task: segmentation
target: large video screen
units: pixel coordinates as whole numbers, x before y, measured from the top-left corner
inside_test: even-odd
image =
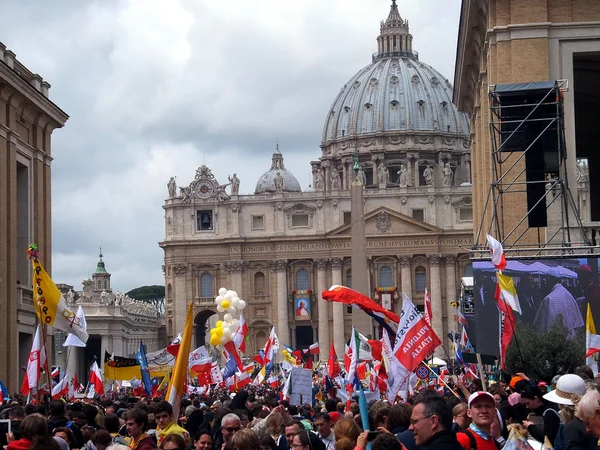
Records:
[[[598,264],[598,258],[564,258],[554,259],[510,260],[503,274],[513,277],[521,308],[523,314],[514,313],[518,326],[531,326],[540,329],[549,329],[556,320],[561,317],[568,336],[574,336],[579,328],[585,330],[587,306],[589,302],[596,327],[600,327],[600,294]],[[466,314],[468,322],[467,331],[479,353],[499,356],[499,314],[495,298],[496,282],[496,270],[491,262],[473,262],[473,299],[474,309],[473,314]]]

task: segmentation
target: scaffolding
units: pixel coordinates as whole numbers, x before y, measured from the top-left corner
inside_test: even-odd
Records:
[[[471,255],[473,259],[489,259],[489,248],[483,244],[487,232],[503,243],[505,252],[512,258],[549,258],[598,255],[598,248],[588,240],[576,204],[570,191],[565,160],[567,156],[564,136],[563,93],[568,87],[566,80],[497,85],[489,86],[490,131],[492,159],[492,178]],[[510,211],[511,223],[506,220],[507,206],[513,204],[507,198],[516,196],[519,200],[527,198],[526,213],[515,218],[515,210]],[[531,229],[537,229],[537,242],[531,242]],[[552,218],[552,223],[548,223],[548,217]]]

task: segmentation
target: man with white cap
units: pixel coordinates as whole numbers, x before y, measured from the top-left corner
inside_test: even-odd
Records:
[[[544,395],[544,399],[562,406],[569,407],[576,407],[586,391],[586,386],[585,382],[580,376],[573,374],[567,374],[560,377],[556,384],[556,389]],[[592,450],[596,448],[597,444],[597,440],[592,433],[586,432],[586,427],[576,410],[576,415],[564,425],[563,432],[564,448],[569,449],[587,449]],[[560,431],[555,439],[558,440],[561,434]],[[564,413],[562,419],[566,419]]]
[[[497,415],[494,396],[490,393],[483,391],[479,391],[469,395],[467,414],[471,419],[471,423],[468,428],[457,433],[457,439],[463,448],[467,450],[475,449],[480,450],[496,450],[500,447],[491,435],[491,427]]]

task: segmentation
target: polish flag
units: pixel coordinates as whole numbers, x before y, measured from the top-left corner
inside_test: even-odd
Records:
[[[468,341],[468,337],[465,329],[463,326],[462,330],[460,344],[463,348],[467,346]]]
[[[74,399],[77,392],[79,388],[79,385],[76,374],[75,374],[73,378],[69,384],[68,397],[70,401]]]
[[[96,394],[100,395],[104,395],[104,389],[102,377],[100,370],[96,361],[94,361],[90,369],[89,382],[94,386],[94,390]]]
[[[500,242],[488,234],[486,234],[487,243],[491,253],[491,257],[493,265],[499,270],[505,270],[507,263],[505,257],[502,245]]]
[[[236,345],[242,353],[245,353],[245,342],[249,329],[247,324],[242,314],[240,314],[239,324],[233,339]]]
[[[167,352],[175,357],[177,357],[181,343],[182,339],[182,335],[180,332],[173,341],[166,348]]]
[[[424,317],[427,323],[431,328],[432,325],[432,320],[433,316],[432,315],[431,298],[427,288],[425,288],[424,301]]]
[[[41,372],[44,367],[47,371],[47,365],[45,349],[41,346],[41,328],[39,324],[34,336],[25,374],[21,388],[21,393],[25,396],[29,394],[32,390],[37,387]]]
[[[210,357],[205,357],[194,361],[189,370],[192,372],[197,373],[210,373],[212,365],[212,358]]]
[[[55,367],[52,371],[51,374],[51,378],[56,378],[60,376],[60,369],[59,367]]]
[[[237,389],[240,389],[250,384],[252,380],[250,376],[247,372],[244,372],[238,376],[236,374],[235,378],[236,384]]]
[[[318,354],[319,354],[319,343],[317,342],[309,346],[309,351],[311,355]]]
[[[513,310],[512,308],[502,297],[500,284],[498,283],[496,287],[495,298],[500,311],[499,318],[499,345],[501,360],[501,368],[505,370],[506,362],[506,352],[514,334],[514,330],[515,322]]]
[[[267,382],[271,388],[277,388],[279,385],[279,380],[276,376],[272,376],[267,379]]]
[[[273,326],[268,339],[265,345],[264,350],[264,359],[265,363],[273,361],[275,352],[279,347],[279,341],[275,332],[275,327]]]
[[[456,307],[452,307],[453,314],[454,318],[454,320],[463,325],[467,325],[467,323],[468,323],[466,318]]]
[[[69,394],[69,378],[68,372],[65,372],[63,378],[56,384],[52,390],[52,400],[56,400],[62,397],[67,397]]]

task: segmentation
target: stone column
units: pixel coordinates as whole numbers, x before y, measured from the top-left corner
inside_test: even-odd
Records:
[[[289,304],[287,285],[287,260],[272,260],[270,264],[272,271],[276,273],[277,291],[277,334],[281,343],[287,345],[292,345],[290,338],[290,331],[288,309],[288,302]]]
[[[231,232],[236,236],[240,236],[240,217],[241,205],[235,203],[230,206],[231,210],[232,220],[232,228]]]
[[[314,261],[317,269],[318,311],[318,339],[320,350],[320,360],[324,362],[328,359],[330,341],[329,332],[329,305],[322,297],[322,292],[328,289],[327,283],[326,272],[329,261],[328,259],[315,259]]]
[[[360,179],[357,176],[352,183],[351,188],[351,256],[352,288],[357,291],[367,296],[371,297],[369,289],[366,245],[364,191],[364,187]],[[352,315],[352,322],[356,330],[365,335],[372,334],[372,322],[370,317],[362,311],[355,309]]]
[[[340,358],[344,353],[345,334],[344,333],[345,326],[344,325],[344,304],[337,302],[333,302],[332,306],[333,314],[333,338],[336,355]],[[342,270],[343,264],[343,258],[331,258],[332,276],[332,285],[343,285],[343,280]]]
[[[427,255],[429,263],[430,277],[430,284],[431,288],[430,290],[432,313],[433,317],[432,324],[435,331],[443,342],[443,308],[441,296],[441,288],[440,271],[441,255],[437,254]]]
[[[396,306],[395,311],[398,315],[401,313],[403,301],[403,294],[406,294],[412,301],[412,280],[411,263],[412,255],[399,255],[399,262],[401,269],[401,290],[398,303]]]
[[[230,275],[230,279],[231,285],[230,289],[236,291],[240,298],[244,298],[245,293],[243,291],[243,283],[242,274],[247,271],[248,263],[244,261],[240,260],[231,260],[225,262],[225,272]]]
[[[456,255],[452,254],[444,255],[445,267],[446,291],[446,301],[445,305],[446,315],[446,320],[448,332],[453,332],[458,331],[456,326],[454,320],[448,320],[448,314],[447,312],[451,303],[456,301]]]
[[[188,300],[186,286],[186,276],[188,269],[187,265],[183,264],[177,264],[172,267],[172,270],[175,276],[174,287],[173,318],[173,336],[169,336],[171,338],[175,337],[179,332],[183,332],[187,313]]]

